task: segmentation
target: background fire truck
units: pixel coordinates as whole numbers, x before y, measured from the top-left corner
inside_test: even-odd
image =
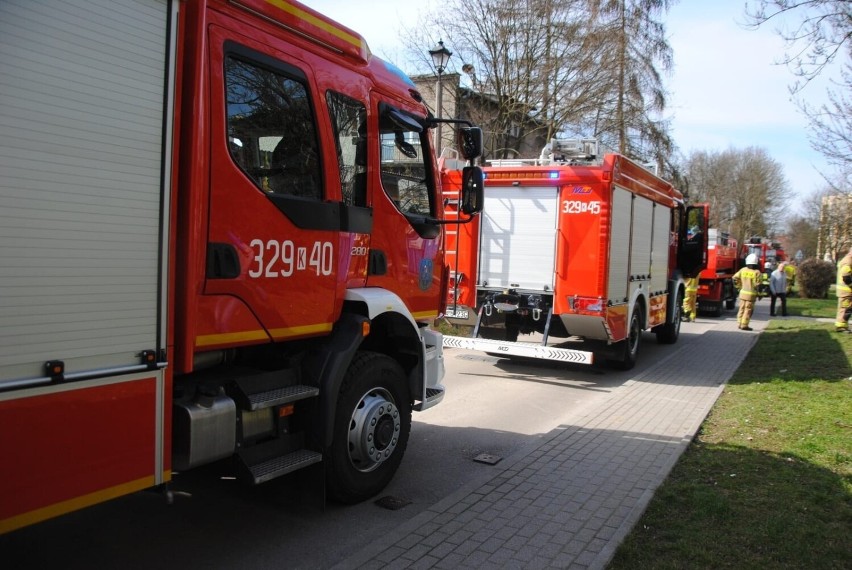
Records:
[[[444,336],[445,347],[479,350],[506,356],[545,358],[591,364],[596,354],[626,369],[635,365],[642,330],[654,331],[659,342],[675,343],[679,335],[685,276],[695,276],[706,264],[706,205],[687,208],[680,192],[639,164],[615,153],[599,157],[595,140],[553,140],[538,159],[497,161],[484,168],[486,175],[483,215],[449,236],[448,259],[452,271],[448,313],[451,323],[473,326],[472,337]],[[517,342],[520,334],[540,333],[542,340],[537,344]],[[550,337],[571,339],[560,346],[547,345]],[[686,239],[689,227],[700,228],[691,241]]]
[[[311,465],[323,471],[329,493],[341,501],[358,501],[377,493],[395,473],[407,444],[412,412],[438,404],[444,394],[441,335],[427,327],[443,310],[447,284],[438,168],[428,131],[435,124],[410,79],[372,55],[362,37],[301,4],[285,0],[69,0],[65,2],[6,0],[0,6],[0,124],[4,125],[0,154],[0,360],[0,533],[134,491],[170,482],[172,473],[232,457],[241,478],[256,484]],[[463,215],[475,214],[482,189],[482,170],[470,165],[458,175]],[[470,160],[480,152],[481,132],[459,127]]]
[[[707,267],[699,274],[699,286],[697,294],[699,311],[719,317],[722,313],[723,308],[730,310],[735,307],[738,292],[734,286],[732,279],[739,267],[737,241],[724,232],[712,227],[708,232]]]

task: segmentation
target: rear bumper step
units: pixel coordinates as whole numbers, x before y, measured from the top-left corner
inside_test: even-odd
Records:
[[[479,351],[502,355],[551,360],[583,364],[593,364],[594,356],[592,352],[561,348],[527,343],[511,342],[478,338],[458,337],[444,335],[442,345],[446,348],[454,348]]]

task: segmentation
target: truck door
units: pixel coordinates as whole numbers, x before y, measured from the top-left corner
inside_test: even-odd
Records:
[[[210,148],[211,164],[207,270],[204,293],[210,296],[205,313],[208,317],[207,344],[221,344],[226,340],[256,342],[322,334],[331,330],[338,297],[341,202],[329,189],[325,168],[337,168],[332,157],[324,154],[320,139],[319,102],[310,64],[269,47],[283,47],[281,38],[267,38],[259,31],[251,38],[237,37],[220,28],[210,26]]]
[[[379,138],[370,142],[376,145],[380,159],[378,180],[370,186],[374,189],[372,200],[375,220],[371,242],[371,269],[368,279],[368,286],[382,287],[394,292],[405,301],[415,319],[436,318],[441,296],[446,294],[440,285],[444,261],[442,246],[443,233],[440,226],[434,222],[442,205],[436,195],[434,159],[427,132],[416,116],[390,102],[377,102]]]
[[[679,239],[681,246],[678,252],[678,259],[679,265],[685,276],[692,277],[698,275],[707,265],[707,240],[709,216],[709,204],[698,204],[686,208],[685,215],[685,222],[682,227]]]

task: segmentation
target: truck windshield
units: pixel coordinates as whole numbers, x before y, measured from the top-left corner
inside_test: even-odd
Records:
[[[408,215],[435,216],[435,205],[431,194],[428,174],[430,161],[428,140],[424,132],[414,120],[403,115],[395,109],[386,109],[382,116],[380,127],[381,179],[384,190],[401,212]]]

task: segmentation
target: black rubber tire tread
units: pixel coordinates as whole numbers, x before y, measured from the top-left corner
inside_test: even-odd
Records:
[[[713,304],[713,308],[711,312],[711,315],[715,317],[719,317],[722,315],[723,309],[723,301],[719,300],[721,301],[716,302]]]
[[[679,291],[675,306],[675,314],[664,324],[654,329],[659,344],[674,344],[678,341],[681,323],[683,300],[683,293]]]
[[[629,370],[633,368],[637,361],[639,349],[641,342],[641,334],[642,332],[640,319],[637,310],[640,307],[637,305],[632,312],[629,323],[628,334],[628,338],[618,343],[617,346],[620,353],[618,358],[611,361],[612,366],[620,370]],[[631,335],[636,334],[635,342],[631,347]]]
[[[390,482],[402,461],[410,434],[412,409],[406,376],[400,365],[390,357],[380,353],[363,351],[356,354],[341,385],[335,417],[332,447],[325,452],[326,470],[326,483],[328,495],[338,502],[349,504],[358,503],[376,495]],[[372,471],[364,472],[357,469],[350,461],[348,447],[349,426],[354,409],[363,395],[375,388],[382,388],[391,394],[400,413],[401,421],[399,440],[392,456]]]

